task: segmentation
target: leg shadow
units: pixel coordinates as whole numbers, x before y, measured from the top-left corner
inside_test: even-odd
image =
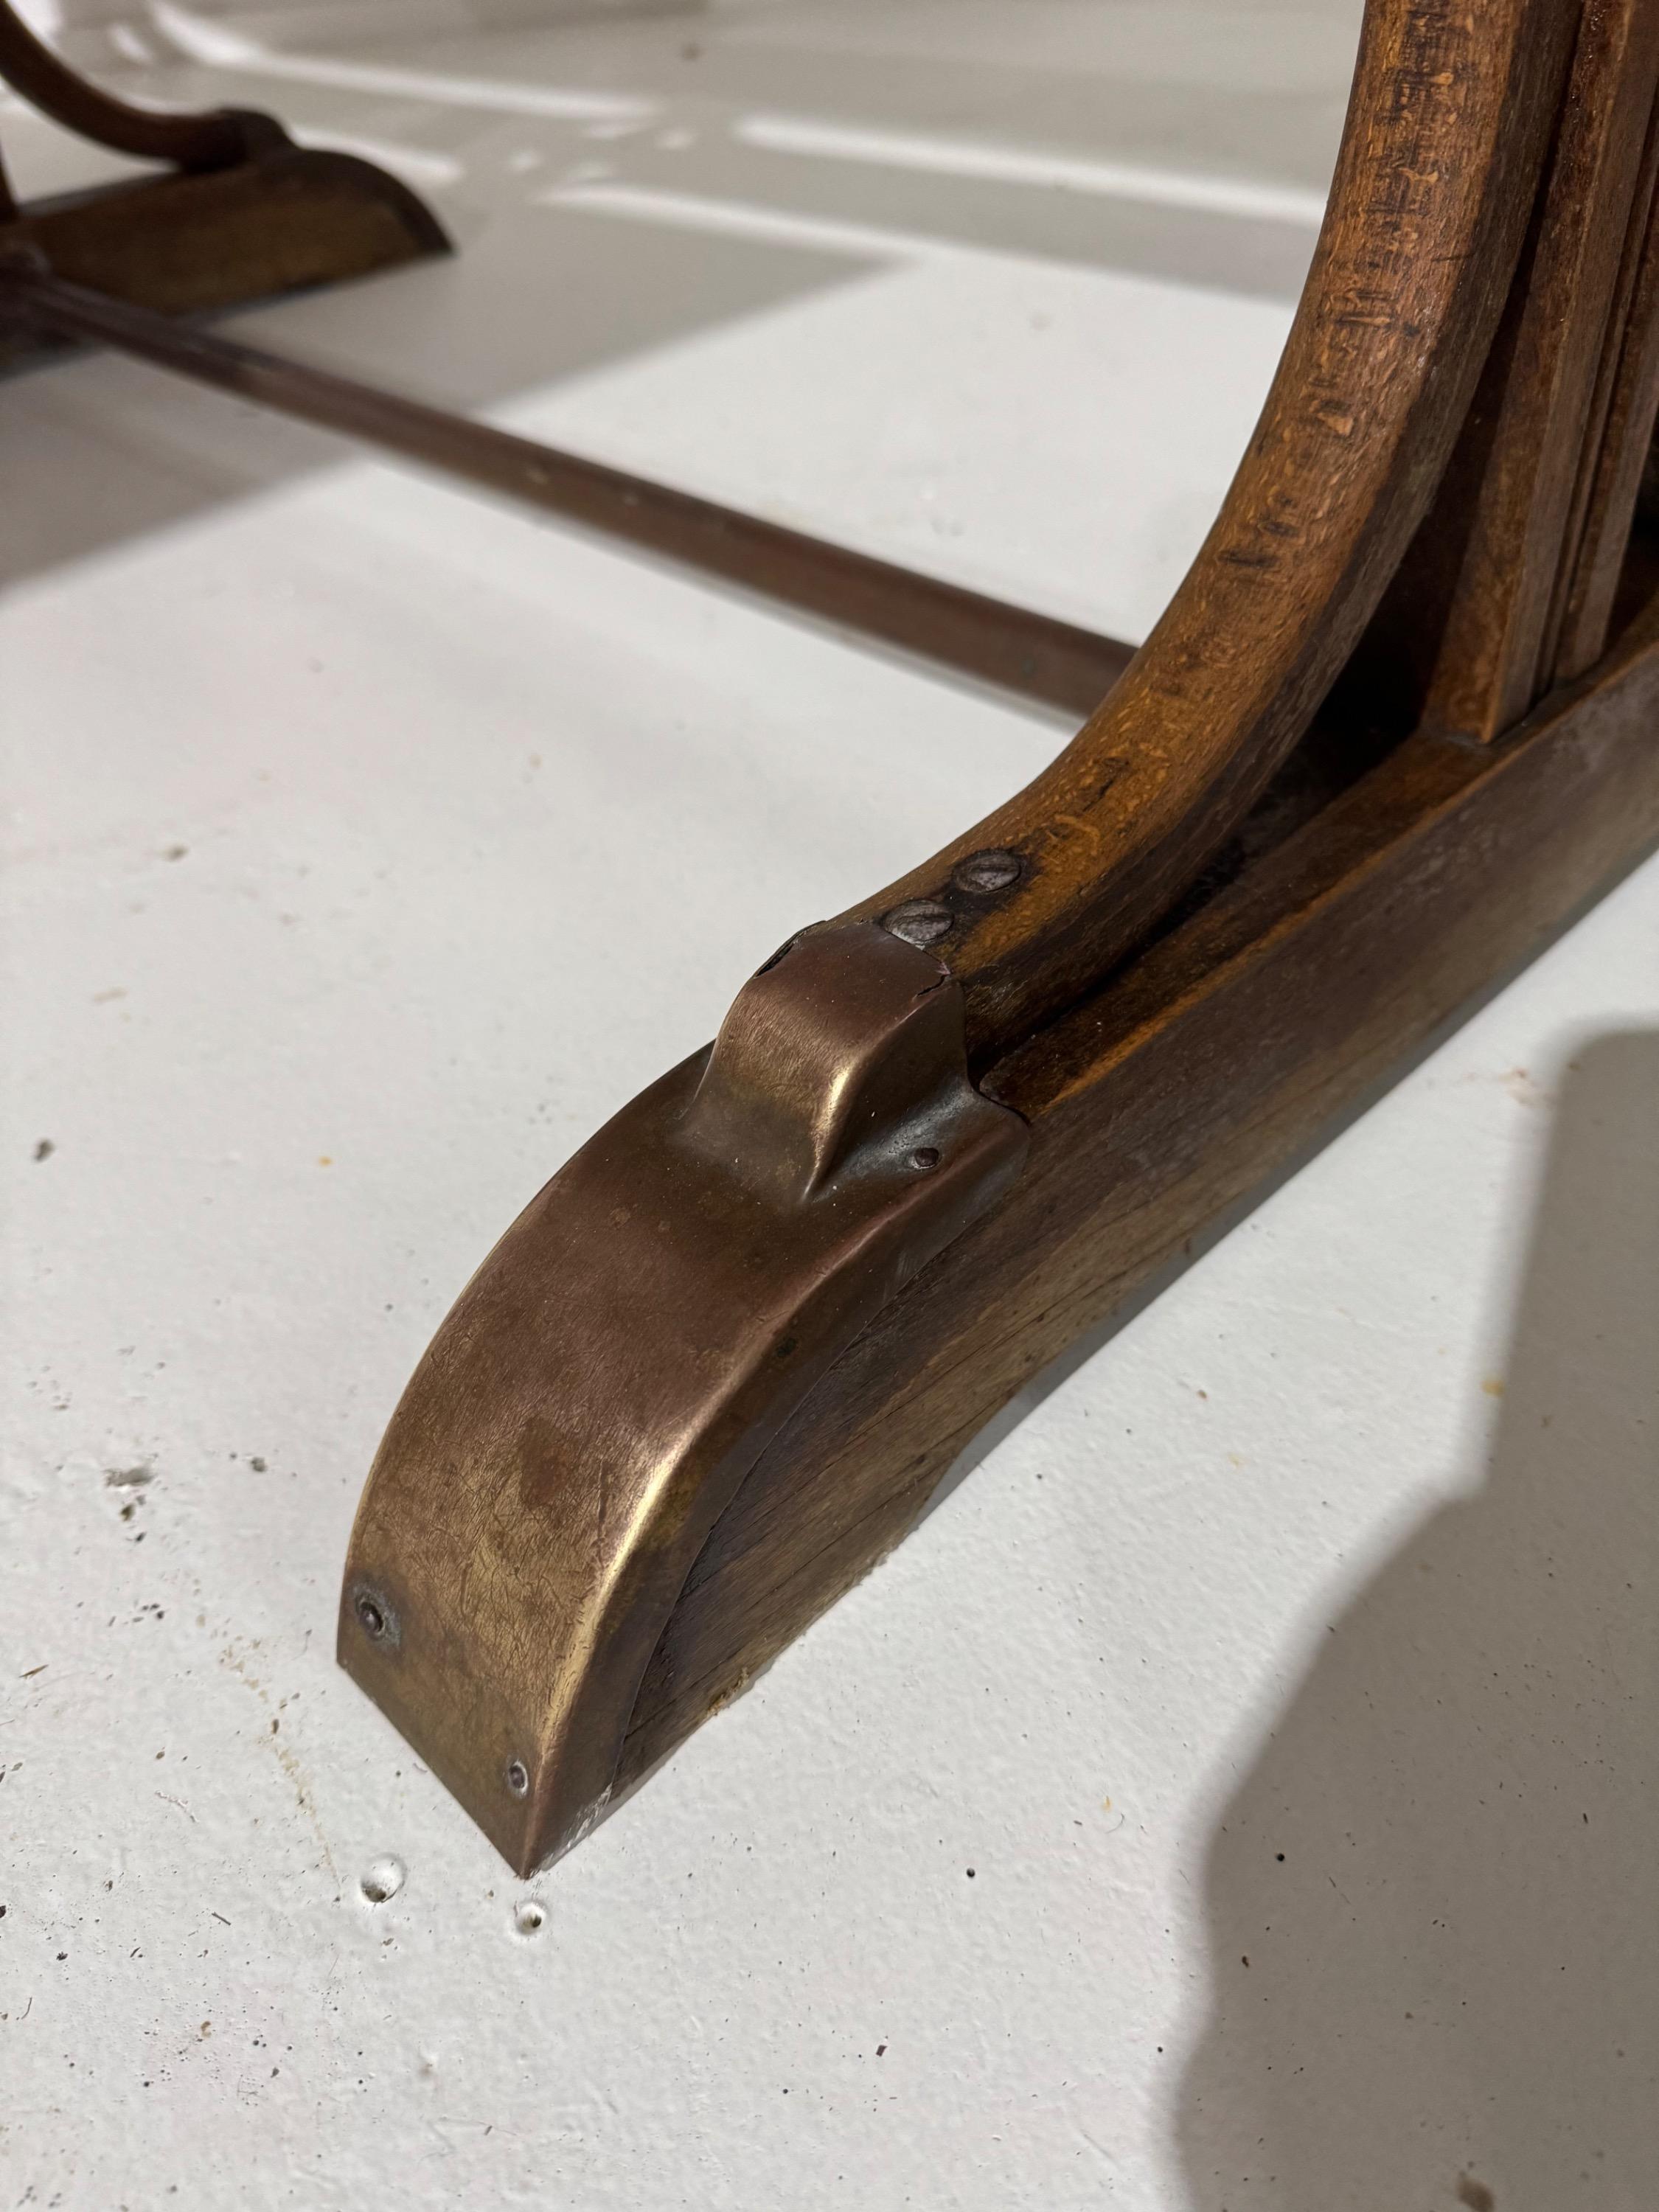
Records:
[[[1659,2203],[1659,1032],[1607,1036],[1581,1052],[1565,1079],[1484,1486],[1433,1516],[1339,1619],[1212,1838],[1206,1872],[1214,2009],[1183,2081],[1179,2145],[1195,2212],[1651,2212]]]

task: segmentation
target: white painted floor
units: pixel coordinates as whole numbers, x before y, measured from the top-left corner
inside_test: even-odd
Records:
[[[1639,871],[1013,1428],[900,1552],[550,1875],[520,1886],[331,1661],[337,1568],[361,1479],[400,1384],[458,1285],[521,1202],[608,1111],[706,1035],[758,951],[896,872],[1031,773],[1062,729],[482,499],[107,358],[0,385],[0,720],[5,750],[3,1167],[8,1306],[0,1589],[0,2204],[611,2211],[1127,2207],[1137,2212],[1651,2212],[1659,2165],[1659,1658],[1653,1422],[1659,1373],[1659,869]],[[1128,636],[1145,632],[1214,512],[1283,338],[1340,120],[1353,10],[1068,0],[852,0],[303,52],[163,8],[151,93],[275,105],[319,141],[371,148],[426,190],[462,245],[456,260],[246,318],[273,340]],[[11,110],[0,124],[26,191],[91,180],[111,166]]]

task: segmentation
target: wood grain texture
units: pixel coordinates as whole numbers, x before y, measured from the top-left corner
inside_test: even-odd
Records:
[[[1599,453],[1613,383],[1603,363],[1620,349],[1620,283],[1659,69],[1659,10],[1648,0],[1597,0],[1584,8],[1559,128],[1507,313],[1442,487],[1387,599],[1369,653],[1410,672],[1416,715],[1425,729],[1486,743],[1519,720],[1541,695],[1553,672],[1552,630]]]
[[[1369,9],[1328,213],[1280,370],[1219,519],[1171,605],[1129,671],[1065,754],[1019,795],[913,873],[853,910],[861,917],[909,908],[968,993],[970,1053],[979,1066],[1079,995],[1139,939],[1244,814],[1306,726],[1374,608],[1428,505],[1463,420],[1510,286],[1556,114],[1577,21],[1576,0],[1492,0],[1480,9],[1393,0]],[[959,863],[981,848],[1011,852],[1020,863],[1016,880],[989,894],[963,885]]]
[[[1468,1000],[1538,947],[1575,907],[1659,839],[1659,614],[1652,612],[1598,672],[1490,749],[1414,737],[1094,998],[1001,1061],[989,1086],[1032,1122],[1031,1160],[1006,1202],[927,1268],[843,1357],[763,1455],[706,1543],[647,1671],[623,1753],[618,1793],[635,1782],[902,1538],[957,1454],[1050,1360],[1121,1307],[1366,1095]]]
[[[1625,262],[1612,319],[1618,341],[1604,348],[1601,384],[1591,414],[1601,434],[1584,479],[1576,524],[1563,565],[1555,618],[1545,647],[1549,681],[1565,681],[1582,674],[1600,657],[1609,635],[1628,541],[1659,407],[1659,101],[1656,101],[1649,122],[1647,143],[1627,230]]]

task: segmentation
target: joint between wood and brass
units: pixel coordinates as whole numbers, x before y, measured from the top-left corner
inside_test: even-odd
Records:
[[[526,1870],[568,1846],[610,1791],[642,1674],[703,1541],[779,1426],[879,1311],[1017,1179],[1027,1141],[1020,1117],[982,1097],[967,1079],[960,993],[939,963],[867,922],[807,931],[740,992],[714,1043],[628,1106],[546,1186],[474,1276],[415,1375],[371,1472],[353,1535],[340,1615],[340,1657],[516,1864]]]

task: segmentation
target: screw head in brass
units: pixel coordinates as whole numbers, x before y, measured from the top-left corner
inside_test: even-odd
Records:
[[[921,949],[929,946],[945,936],[955,925],[951,909],[939,900],[922,898],[904,902],[880,916],[880,926],[902,940]]]

